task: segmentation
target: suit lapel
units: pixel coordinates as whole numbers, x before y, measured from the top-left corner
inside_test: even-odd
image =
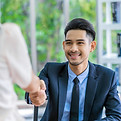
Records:
[[[68,79],[68,73],[67,68],[68,70],[68,65],[67,62],[65,66],[63,70],[62,68],[62,71],[59,76],[59,105],[58,114],[59,118],[58,116],[58,121],[60,121],[61,120],[64,109],[65,102],[66,98],[67,91]]]
[[[96,78],[97,78],[95,67],[93,64],[89,62],[89,72],[87,84],[86,93],[85,97],[84,112],[84,121],[88,121],[89,116],[93,102],[95,95],[97,86],[97,82]]]

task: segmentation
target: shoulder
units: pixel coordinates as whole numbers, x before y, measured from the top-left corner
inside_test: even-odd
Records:
[[[98,74],[96,75],[110,75],[108,76],[113,75],[116,73],[111,69],[106,67],[98,64],[90,63],[89,61],[90,69],[91,70],[96,70],[94,71]]]
[[[46,65],[49,66],[63,66],[67,64],[69,62],[61,62],[63,63],[55,62],[47,62]]]
[[[45,66],[46,68],[51,69],[51,68],[55,69],[59,69],[64,67],[69,63],[67,62],[60,63],[54,62],[47,62]]]
[[[43,72],[49,75],[49,74],[53,74],[56,75],[60,73],[65,70],[67,70],[68,65],[67,67],[68,63],[68,62],[59,63],[55,62],[50,62],[46,63],[46,64],[41,72]]]
[[[94,64],[98,71],[101,71],[110,73],[114,73],[115,72],[111,69],[104,66],[98,64]]]

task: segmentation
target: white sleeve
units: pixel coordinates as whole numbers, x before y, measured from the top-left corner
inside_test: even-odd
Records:
[[[32,79],[32,70],[30,61],[28,53],[26,44],[21,32],[20,28],[18,26],[12,27],[14,28],[5,29],[5,40],[4,38],[6,45],[5,44],[6,50],[5,52],[6,56],[6,61],[8,65],[8,68],[10,72],[10,76],[12,77],[14,83],[18,84],[21,88],[26,88],[30,83]]]

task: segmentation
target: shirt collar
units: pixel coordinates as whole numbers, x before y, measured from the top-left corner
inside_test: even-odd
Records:
[[[73,79],[77,77],[79,79],[80,83],[82,83],[84,79],[88,76],[89,70],[89,62],[88,65],[85,71],[79,75],[78,76],[73,72],[69,66],[69,63],[68,66],[68,72],[69,78],[71,81],[75,80]]]

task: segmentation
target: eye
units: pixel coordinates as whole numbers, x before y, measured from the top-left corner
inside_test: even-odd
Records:
[[[79,42],[76,44],[80,45],[84,44],[84,42]]]
[[[67,44],[65,45],[71,45],[73,43],[69,41],[65,43]]]

